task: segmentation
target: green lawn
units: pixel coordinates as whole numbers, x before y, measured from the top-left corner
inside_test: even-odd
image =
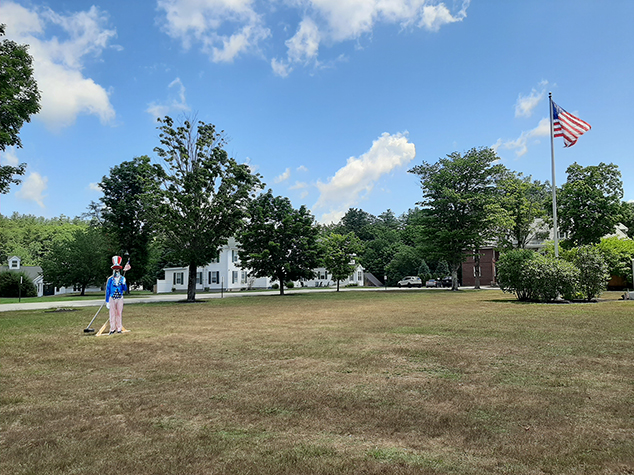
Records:
[[[11,304],[20,302],[23,303],[46,302],[72,301],[89,300],[105,300],[105,292],[88,292],[82,297],[79,292],[74,293],[52,296],[35,297],[10,298],[0,298],[0,305],[5,304]],[[135,290],[125,296],[127,298],[132,298],[145,297],[154,294],[150,291],[140,290]]]
[[[591,304],[523,304],[498,291],[417,291],[323,293],[220,299],[194,304],[137,304],[124,307],[124,325],[131,333],[99,337],[82,334],[97,308],[84,308],[73,311],[0,312],[0,473],[13,474],[447,474],[634,474],[634,302],[618,300],[619,293],[606,293],[602,302]],[[98,329],[106,318],[103,312],[93,326]]]

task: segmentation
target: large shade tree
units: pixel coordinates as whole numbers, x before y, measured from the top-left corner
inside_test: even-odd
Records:
[[[248,205],[254,194],[261,186],[260,176],[252,173],[247,164],[238,164],[223,148],[226,144],[223,131],[218,132],[213,124],[185,120],[181,125],[175,126],[173,119],[168,116],[159,120],[160,140],[161,146],[155,148],[155,152],[165,161],[166,165],[152,220],[156,228],[163,236],[165,245],[175,261],[189,267],[187,301],[195,301],[197,268],[206,264],[217,255],[218,250],[242,227]]]
[[[501,208],[498,199],[497,182],[506,172],[506,168],[498,163],[499,158],[491,148],[473,148],[463,155],[457,152],[452,153],[432,164],[426,162],[411,169],[410,173],[418,175],[423,192],[423,200],[420,204],[430,210],[424,217],[425,224],[421,229],[427,244],[426,255],[431,255],[438,259],[444,259],[450,267],[452,278],[452,289],[457,290],[458,286],[457,273],[465,257],[465,250],[473,249],[478,256],[478,250],[493,237],[501,219],[505,214]]]
[[[279,282],[280,294],[284,295],[284,284],[289,281],[312,278],[316,267],[320,264],[320,247],[318,241],[319,230],[312,215],[303,204],[299,209],[294,209],[289,199],[281,196],[274,197],[270,189],[256,198],[249,207],[249,220],[239,238],[241,247],[239,256],[242,266],[249,269],[251,274],[256,277],[269,277]]]
[[[130,283],[137,284],[142,282],[147,271],[148,261],[150,252],[149,247],[154,235],[152,216],[152,211],[156,205],[156,199],[159,193],[160,179],[163,175],[163,171],[160,166],[151,164],[149,156],[141,156],[129,161],[125,161],[111,169],[109,176],[104,176],[100,184],[104,196],[100,199],[103,204],[100,213],[104,229],[108,235],[113,253],[124,256],[129,256],[132,268],[127,272],[126,277]]]
[[[33,75],[32,58],[29,54],[27,45],[20,45],[8,39],[3,39],[0,43],[0,151],[5,151],[7,146],[21,147],[22,143],[19,137],[19,132],[25,122],[30,122],[30,116],[40,111],[40,93]],[[10,185],[20,183],[19,176],[25,174],[26,164],[21,164],[17,166],[5,165],[0,167],[0,194],[8,193]],[[5,25],[0,23],[0,37],[5,36]]]
[[[568,177],[557,196],[558,213],[560,230],[569,234],[564,244],[570,246],[578,246],[599,243],[602,237],[614,233],[615,227],[622,218],[622,210],[623,185],[620,172],[617,165],[601,163],[595,166],[584,167],[574,162],[566,171]]]
[[[546,228],[546,221],[548,214],[548,206],[550,202],[550,195],[546,185],[537,180],[532,180],[532,176],[525,176],[510,171],[499,180],[500,202],[502,207],[507,213],[507,219],[502,224],[500,231],[500,246],[508,249],[515,248],[524,249],[533,240],[541,240],[546,238],[549,234]]]

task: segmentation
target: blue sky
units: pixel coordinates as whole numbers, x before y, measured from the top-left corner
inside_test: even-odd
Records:
[[[16,212],[48,217],[79,215],[102,194],[96,185],[112,167],[141,154],[157,159],[153,149],[159,144],[156,117],[167,114],[177,119],[194,116],[225,131],[230,140],[226,148],[230,155],[255,169],[275,194],[289,197],[296,208],[305,203],[320,222],[336,221],[352,206],[377,215],[390,208],[398,215],[415,206],[422,196],[418,180],[406,170],[423,161],[432,162],[454,151],[464,152],[473,147],[494,146],[506,167],[545,182],[551,178],[548,114],[548,91],[559,105],[593,126],[573,147],[564,149],[562,139],[556,139],[557,186],[565,182],[567,166],[576,161],[583,166],[615,162],[623,175],[625,200],[634,200],[634,152],[628,138],[634,127],[634,29],[634,1],[597,1],[387,0],[145,0],[48,1],[4,0],[0,4],[0,22],[7,24],[7,37],[29,45],[42,95],[42,109],[20,133],[24,148],[8,150],[0,156],[0,164],[28,163],[23,183],[0,197],[0,213],[6,216]]]

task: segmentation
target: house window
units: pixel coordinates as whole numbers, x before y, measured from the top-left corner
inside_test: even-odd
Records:
[[[210,271],[209,274],[209,283],[212,284],[216,284],[220,283],[219,275],[219,271]]]
[[[183,284],[184,278],[184,273],[182,272],[175,272],[173,275],[173,284],[176,285]]]
[[[363,277],[362,275],[362,271],[358,271],[358,276],[357,281],[360,282],[361,282]]]
[[[238,271],[232,271],[232,282],[233,284],[237,283],[238,279]]]
[[[238,263],[238,251],[236,250],[232,250],[232,262],[236,263],[237,261]]]
[[[17,260],[12,260],[10,264],[12,269],[18,269],[19,267],[19,261]]]
[[[197,272],[196,280],[196,284],[203,284],[203,272]]]
[[[246,271],[241,271],[241,284],[246,284],[248,281],[248,272]]]

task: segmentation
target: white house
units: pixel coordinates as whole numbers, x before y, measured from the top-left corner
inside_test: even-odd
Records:
[[[37,296],[39,297],[43,296],[44,290],[44,283],[42,274],[42,270],[40,266],[21,266],[21,258],[17,256],[13,256],[8,259],[8,266],[0,266],[0,271],[12,271],[25,273],[31,280],[36,287],[37,291]]]
[[[231,238],[228,242],[220,251],[217,258],[208,264],[197,269],[196,286],[196,291],[207,291],[259,289],[271,288],[273,282],[267,277],[260,278],[250,277],[248,270],[241,266],[238,256],[239,247],[235,239]],[[163,293],[187,290],[189,271],[188,267],[170,267],[164,269],[166,278],[157,280],[156,293]],[[313,279],[294,282],[295,287],[326,287],[335,284],[324,268],[315,269],[316,277]],[[359,265],[348,279],[341,282],[342,286],[353,284],[363,286],[364,272],[363,268]]]

